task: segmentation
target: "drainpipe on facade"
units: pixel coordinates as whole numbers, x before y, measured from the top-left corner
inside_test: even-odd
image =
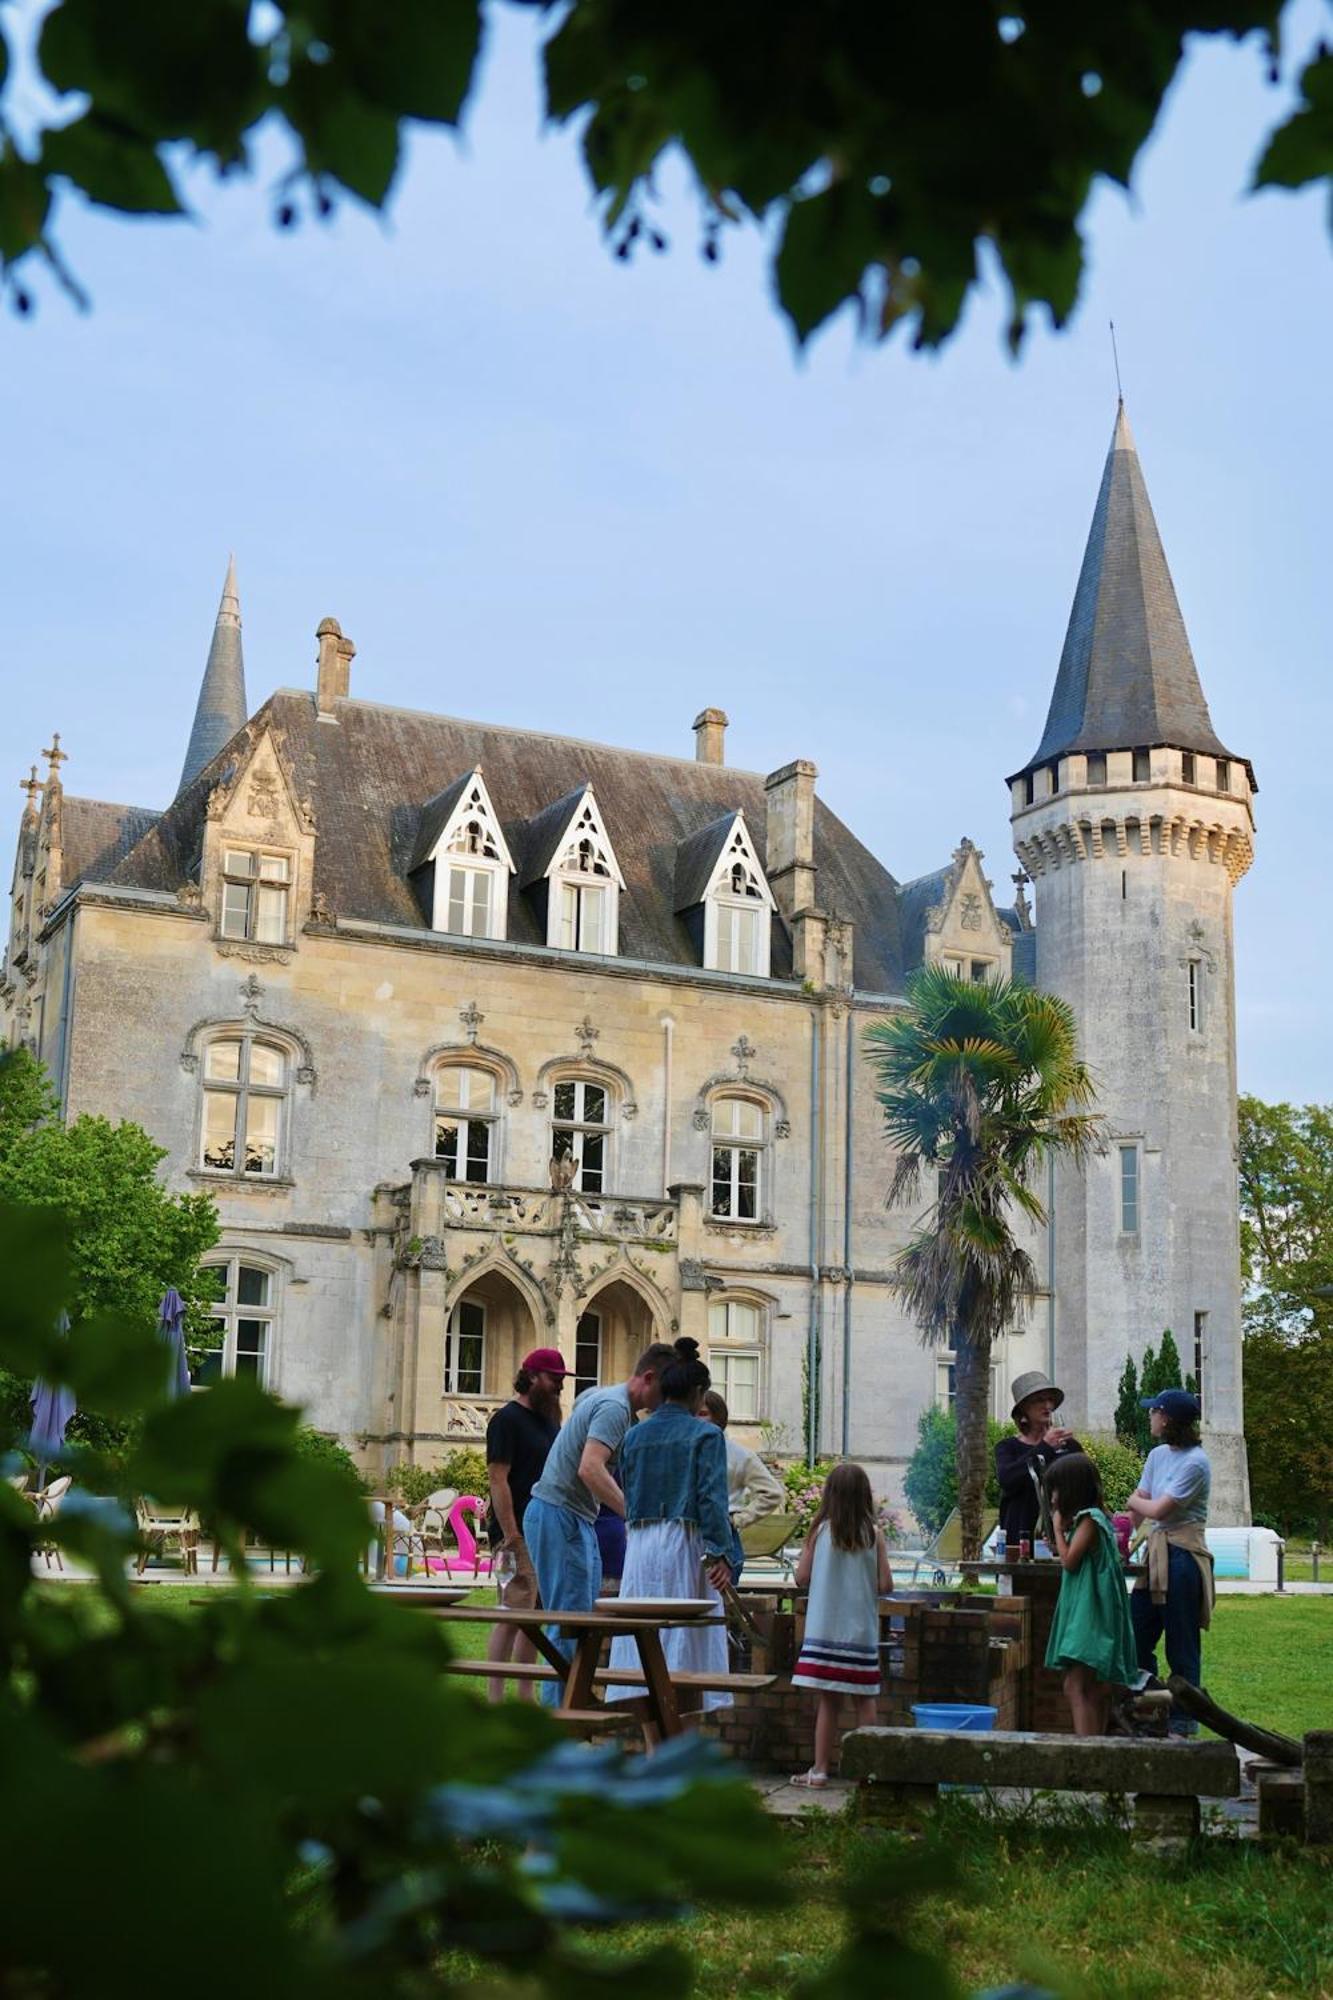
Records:
[[[1048,1155],[1048,1191],[1047,1214],[1048,1249],[1047,1261],[1048,1267],[1048,1381],[1054,1382],[1058,1379],[1055,1373],[1056,1309],[1055,1281],[1056,1275],[1055,1164],[1054,1153]]]
[[[845,1064],[844,1111],[845,1130],[843,1264],[844,1268],[841,1450],[844,1457],[850,1456],[853,1258],[852,1209],[854,1166],[853,1130],[853,1063],[855,1040],[853,1006],[854,992],[849,990],[848,999]]]
[[[69,1080],[72,1056],[76,924],[78,911],[76,903],[70,910],[68,920],[68,936],[63,978],[61,1031],[60,1072],[58,1087],[62,1120],[69,1123]]]
[[[820,1136],[820,1091],[822,1010],[816,1006],[812,1011],[809,1168],[810,1219],[809,1228],[810,1314],[807,1341],[807,1405],[806,1446],[807,1464],[813,1464],[818,1456],[820,1382],[820,1326],[822,1302],[819,1278]]]

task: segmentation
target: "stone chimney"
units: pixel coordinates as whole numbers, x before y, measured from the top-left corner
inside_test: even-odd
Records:
[[[766,803],[766,873],[781,913],[788,921],[815,907],[814,816],[816,765],[800,758],[770,775],[765,781]]]
[[[342,634],[341,627],[335,619],[326,616],[319,624],[316,635],[318,640],[317,715],[328,720],[334,720],[334,702],[348,696],[350,682],[350,663],[356,652],[354,644]]]
[[[722,766],[725,762],[724,746],[728,717],[720,708],[710,707],[700,712],[692,725],[696,736],[696,761],[711,765]]]

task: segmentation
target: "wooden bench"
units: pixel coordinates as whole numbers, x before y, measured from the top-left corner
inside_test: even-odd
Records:
[[[859,1781],[858,1809],[871,1818],[888,1817],[934,1804],[940,1783],[1037,1790],[1063,1790],[1133,1796],[1135,1838],[1163,1846],[1177,1846],[1200,1831],[1200,1797],[1236,1797],[1240,1791],[1240,1764],[1233,1744],[1219,1740],[1109,1738],[1026,1732],[961,1732],[875,1727],[853,1730],[842,1740],[841,1775]]]
[[[445,1671],[462,1676],[504,1680],[553,1681],[559,1678],[553,1668],[541,1662],[491,1661],[472,1659],[454,1659]],[[751,1673],[716,1673],[682,1671],[671,1674],[673,1687],[700,1692],[760,1692],[772,1686],[778,1677],[773,1674]],[[596,1686],[643,1686],[643,1675],[635,1671],[599,1668],[593,1677]]]

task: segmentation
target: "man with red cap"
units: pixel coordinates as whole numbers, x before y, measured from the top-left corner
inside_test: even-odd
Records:
[[[513,1557],[513,1572],[501,1587],[501,1602],[508,1608],[533,1610],[539,1602],[536,1574],[522,1532],[523,1517],[534,1486],[542,1472],[560,1426],[562,1388],[568,1371],[559,1350],[541,1347],[526,1356],[515,1376],[513,1398],[492,1416],[487,1428],[486,1453],[490,1503],[487,1523],[494,1564],[502,1554]],[[487,1658],[500,1663],[512,1657],[530,1663],[537,1655],[530,1639],[511,1625],[492,1626],[487,1647]],[[489,1683],[491,1700],[502,1700],[505,1682],[500,1677]],[[520,1682],[519,1695],[532,1699],[533,1684]]]

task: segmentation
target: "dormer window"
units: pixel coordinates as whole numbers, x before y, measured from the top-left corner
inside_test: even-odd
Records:
[[[228,847],[223,854],[223,885],[220,930],[224,937],[266,943],[286,944],[289,938],[289,901],[292,867],[289,855]]]
[[[568,812],[556,810],[546,833],[550,839],[550,858],[541,870],[547,885],[547,943],[555,949],[608,957],[617,954],[619,895],[625,883],[590,786],[584,787],[569,803]]]
[[[769,970],[772,897],[752,847],[743,817],[739,813],[716,871],[705,910],[705,964],[721,971],[767,977]]]
[[[433,878],[429,900],[432,928],[452,935],[477,939],[504,939],[507,927],[508,881],[514,865],[480,771],[475,770],[425,807],[412,870],[432,869]]]

